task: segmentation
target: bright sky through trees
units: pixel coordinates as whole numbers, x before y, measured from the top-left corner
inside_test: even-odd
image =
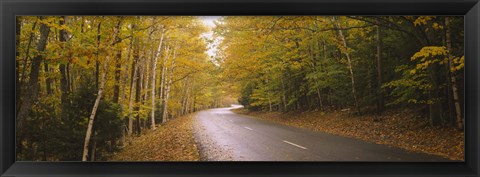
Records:
[[[199,18],[201,19],[201,20],[208,28],[208,32],[201,34],[208,40],[212,40],[215,42],[213,43],[208,44],[208,48],[207,52],[210,57],[215,57],[217,52],[219,43],[221,39],[218,38],[220,37],[214,37],[213,34],[213,29],[216,25],[215,26],[215,21],[222,17],[218,16],[203,16]]]

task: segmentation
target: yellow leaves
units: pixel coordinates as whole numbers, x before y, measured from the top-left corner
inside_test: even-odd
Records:
[[[437,17],[433,16],[420,16],[416,18],[413,23],[414,23],[415,26],[425,25],[431,20],[435,19]]]
[[[452,64],[450,68],[451,72],[455,72],[464,68],[464,56],[460,57],[457,57],[453,58],[453,60]]]
[[[447,64],[449,59],[448,60],[448,55],[449,51],[443,46],[427,46],[422,48],[419,52],[415,53],[411,58],[412,61],[419,61],[421,62],[417,64],[415,68],[410,71],[410,74],[414,74],[418,71],[415,70],[425,70],[432,64],[437,63],[441,65]],[[460,70],[464,68],[464,56],[460,57],[453,57],[451,60],[451,64],[450,68],[451,72],[454,72]]]
[[[411,61],[419,61],[419,62],[414,69],[410,70],[410,74],[414,74],[417,73],[417,70],[425,70],[431,65],[436,63],[443,64],[446,62],[446,56],[448,52],[444,46],[425,46],[427,47],[423,47],[420,51],[416,53],[411,57]]]
[[[433,28],[437,30],[442,29],[444,29],[444,26],[441,25],[436,22],[434,22],[432,26]]]
[[[417,70],[416,69],[412,69],[411,71],[410,69],[410,74],[412,75],[416,74]]]
[[[443,30],[444,28],[445,27],[437,22],[441,19],[437,19],[437,17],[431,16],[420,16],[416,18],[412,17],[414,19],[413,22],[414,26],[421,26],[425,29],[422,29],[426,32],[428,32],[431,30],[429,29],[438,30]],[[411,18],[410,20],[412,20]]]
[[[415,69],[418,70],[424,70],[428,68],[428,66],[434,63],[436,63],[441,60],[435,59],[433,60],[427,60],[421,63],[417,64]]]
[[[429,58],[434,57],[444,57],[447,55],[448,51],[445,46],[425,46],[418,52],[414,54],[411,58],[412,61],[417,60],[421,60],[419,61],[423,62]]]
[[[56,18],[52,16],[48,16],[50,17],[43,17],[43,19],[38,19],[38,22],[51,26],[55,25]]]

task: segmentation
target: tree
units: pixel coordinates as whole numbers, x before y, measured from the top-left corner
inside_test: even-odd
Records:
[[[456,125],[458,129],[462,130],[463,128],[463,121],[460,104],[458,91],[457,84],[455,76],[451,73],[450,82],[455,107],[456,119]],[[453,51],[451,37],[451,30],[450,21],[449,17],[445,17],[445,25],[446,33],[445,31],[446,37],[445,36],[446,40],[447,49],[448,53],[447,54],[448,60],[447,65],[450,70],[454,71],[458,70],[453,64],[455,62],[452,53]],[[450,69],[453,65],[453,69]]]
[[[18,130],[22,130],[23,124],[26,119],[34,101],[37,97],[39,90],[39,82],[38,78],[39,78],[40,65],[45,55],[41,52],[44,52],[46,48],[50,31],[50,29],[47,24],[47,23],[43,17],[38,17],[41,21],[40,30],[40,35],[38,43],[36,49],[38,53],[33,59],[31,66],[29,80],[27,86],[27,91],[23,96],[22,103],[17,113],[17,124]],[[22,152],[22,146],[21,142],[23,139],[21,131],[18,131],[18,137],[17,150]]]
[[[381,86],[383,85],[382,78],[382,42],[381,35],[382,37],[381,30],[381,26],[379,25],[377,25],[377,69],[377,79],[378,83],[377,83],[378,107],[378,112],[382,112],[384,109],[384,101],[383,94]],[[377,18],[377,23],[380,23],[378,19]]]
[[[153,71],[152,69],[153,75],[152,77],[151,98],[152,109],[151,114],[151,128],[154,129],[155,129],[155,98],[156,80],[156,73],[158,60],[159,56],[161,53],[161,51],[165,30],[162,30],[162,34],[155,57],[153,65]]]
[[[355,79],[353,71],[353,67],[349,52],[349,48],[347,44],[345,36],[344,36],[340,26],[339,23],[335,17],[334,16],[333,21],[334,25],[338,30],[340,40],[342,41],[343,47],[341,50],[345,55],[347,59],[347,64],[350,74],[352,91],[352,95],[354,99],[354,106],[355,106],[358,113],[360,113],[360,108],[358,102],[357,96],[355,88]]]
[[[102,74],[101,78],[101,82],[98,88],[97,98],[96,99],[92,109],[91,114],[89,118],[85,139],[83,151],[82,161],[87,161],[89,144],[90,143],[90,139],[92,132],[94,121],[100,101],[103,95],[108,67],[110,60],[110,56],[107,55],[105,60],[103,64],[103,68],[104,72]],[[120,28],[120,23],[118,23],[114,31],[113,35],[113,39],[115,39],[119,32]]]

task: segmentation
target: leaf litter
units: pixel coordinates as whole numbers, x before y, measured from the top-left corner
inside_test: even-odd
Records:
[[[194,140],[192,126],[193,114],[173,119],[168,122],[157,127],[156,130],[146,130],[143,134],[138,137],[134,137],[127,140],[127,145],[120,151],[112,155],[111,161],[200,161],[198,149]]]

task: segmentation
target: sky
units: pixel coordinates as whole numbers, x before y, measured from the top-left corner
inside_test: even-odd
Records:
[[[200,17],[202,21],[209,29],[209,31],[205,33],[202,34],[202,36],[209,40],[213,40],[216,41],[212,44],[210,44],[206,47],[208,47],[207,53],[210,57],[214,57],[216,56],[216,52],[218,49],[218,44],[220,43],[221,39],[217,38],[214,37],[212,29],[216,26],[215,25],[214,21],[220,18],[220,16],[204,16]]]

